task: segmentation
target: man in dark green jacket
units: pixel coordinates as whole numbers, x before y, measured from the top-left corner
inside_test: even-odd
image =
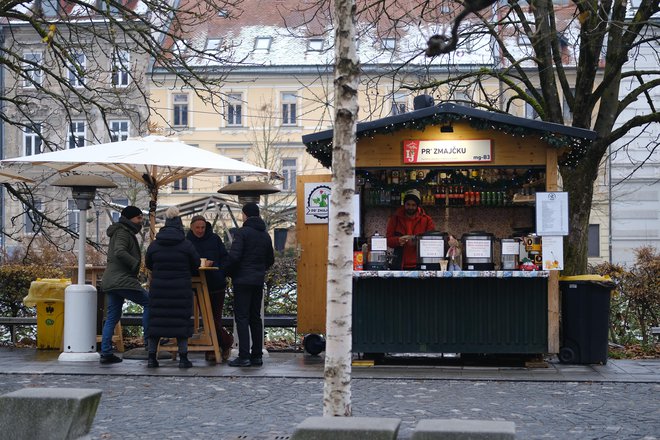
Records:
[[[121,216],[117,222],[108,227],[107,234],[110,238],[107,259],[107,266],[102,279],[102,288],[106,296],[105,306],[107,313],[106,320],[102,331],[101,354],[100,363],[107,364],[122,362],[121,358],[112,353],[112,336],[116,325],[122,315],[124,300],[128,300],[143,306],[143,330],[146,335],[148,319],[148,294],[139,282],[138,278],[141,262],[141,252],[136,235],[142,228],[143,214],[139,208],[129,205],[121,211]]]

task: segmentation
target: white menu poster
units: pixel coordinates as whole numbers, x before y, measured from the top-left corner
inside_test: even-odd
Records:
[[[568,235],[568,192],[536,192],[536,234],[540,236],[561,236]]]

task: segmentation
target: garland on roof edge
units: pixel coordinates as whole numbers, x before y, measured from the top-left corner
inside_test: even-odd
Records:
[[[377,135],[391,134],[403,129],[410,129],[423,131],[429,126],[435,126],[466,119],[471,127],[477,130],[497,130],[509,135],[521,137],[530,136],[537,136],[549,145],[555,148],[569,147],[569,152],[560,164],[567,167],[574,168],[586,152],[591,141],[584,139],[548,132],[531,128],[516,126],[470,117],[466,118],[461,115],[451,114],[436,114],[429,117],[395,123],[375,129],[359,132],[357,138],[373,137]],[[327,140],[310,142],[306,144],[307,152],[320,161],[324,167],[330,168],[332,161],[332,139]]]

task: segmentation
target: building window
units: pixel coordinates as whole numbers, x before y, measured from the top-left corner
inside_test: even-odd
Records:
[[[228,94],[227,107],[226,118],[227,126],[242,126],[242,95],[238,93],[234,94]]]
[[[284,92],[281,94],[282,106],[282,125],[296,125],[297,119],[296,115],[297,99],[296,94],[292,92]]]
[[[84,147],[86,144],[86,123],[83,121],[74,121],[69,124],[69,132],[67,138],[67,148],[71,149],[76,148]]]
[[[524,34],[519,34],[517,38],[518,44],[522,46],[531,46],[531,42],[528,35]]]
[[[474,107],[474,104],[468,91],[466,90],[454,90],[452,94],[453,99],[452,100],[460,105],[465,106]]]
[[[216,38],[208,38],[206,42],[205,48],[205,52],[210,52],[212,53],[220,51],[222,42],[222,39]]]
[[[528,120],[529,119],[537,120],[541,118],[532,105],[526,102],[525,105],[525,116]],[[528,90],[526,90],[526,94],[532,98],[533,99],[534,99],[534,95],[532,95],[532,91]]]
[[[296,175],[297,171],[296,160],[295,158],[282,159],[282,173],[283,179],[282,190],[285,191],[292,192],[296,190]]]
[[[119,50],[113,55],[112,68],[112,85],[116,87],[127,87],[130,82],[130,53],[125,50]]]
[[[33,234],[38,232],[40,226],[39,215],[35,211],[43,212],[43,200],[33,200],[33,205],[34,209],[28,207],[24,215],[24,230],[26,234]]]
[[[117,199],[112,199],[112,203],[118,206],[115,211],[114,209],[111,214],[112,219],[113,223],[119,221],[120,215],[120,210],[129,205],[129,200],[126,198],[121,198]]]
[[[41,124],[35,124],[30,127],[24,127],[23,132],[24,156],[30,156],[36,154],[40,154],[42,151]]]
[[[236,176],[229,175],[231,176],[227,176],[227,184],[229,184],[239,182],[243,179],[242,178],[240,175],[234,175]],[[232,157],[230,158],[239,161],[243,161],[243,158],[236,157]]]
[[[397,115],[406,113],[407,109],[407,95],[402,93],[392,93],[391,111],[391,115]]]
[[[84,78],[86,66],[86,57],[84,53],[78,52],[71,52],[72,61],[67,62],[68,76],[68,81],[71,86],[76,88],[83,87],[84,83]]]
[[[255,51],[263,51],[267,52],[271,49],[270,48],[272,42],[272,38],[270,37],[257,37],[255,41],[255,45],[254,47]]]
[[[23,69],[25,73],[25,78],[23,82],[23,88],[33,88],[42,85],[43,77],[43,72],[41,68],[43,61],[43,54],[40,52],[28,52],[24,54]]]
[[[188,190],[188,178],[183,178],[173,182],[173,191],[176,192],[187,192]]]
[[[41,10],[44,17],[54,17],[57,15],[59,8],[59,0],[41,0],[40,3]]]
[[[110,134],[111,142],[115,142],[124,141],[128,139],[129,135],[129,128],[130,124],[129,121],[110,121],[110,128],[111,132]]]
[[[600,224],[589,224],[588,231],[588,257],[600,257]]]
[[[67,207],[68,229],[71,231],[76,233],[79,232],[79,210],[74,200],[70,198],[67,202]]]
[[[188,94],[173,94],[173,107],[174,111],[173,120],[173,125],[177,127],[184,127],[188,126]]]
[[[573,114],[570,108],[566,99],[566,98],[565,94],[562,99],[563,99],[562,107],[563,113],[563,119],[565,124],[570,125],[572,122],[573,118]],[[575,89],[571,87],[571,92],[574,96],[575,93]]]
[[[390,51],[394,51],[396,46],[396,40],[393,38],[383,38],[382,43],[383,49],[386,50]]]
[[[309,39],[308,42],[307,50],[311,52],[318,52],[322,51],[323,47],[324,41],[323,39]]]

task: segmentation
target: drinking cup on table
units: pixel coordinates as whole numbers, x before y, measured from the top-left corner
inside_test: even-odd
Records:
[[[448,261],[443,259],[441,259],[440,262],[440,270],[442,271],[446,271],[448,266]]]
[[[200,263],[200,267],[205,267],[209,266],[207,264],[208,260],[205,258],[201,258],[200,261],[201,261]]]

